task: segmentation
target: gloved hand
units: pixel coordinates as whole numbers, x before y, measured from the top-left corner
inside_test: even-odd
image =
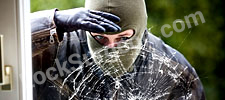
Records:
[[[97,33],[108,32],[117,32],[121,30],[121,28],[113,22],[117,22],[120,21],[120,18],[112,14],[104,12],[98,11],[88,10],[84,8],[76,8],[74,9],[64,10],[55,12],[54,21],[56,25],[57,28],[62,32],[69,32],[74,31],[80,29],[88,31]]]

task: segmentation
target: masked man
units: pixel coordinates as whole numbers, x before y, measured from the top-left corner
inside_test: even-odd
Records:
[[[60,11],[56,10],[52,10],[36,12],[32,14],[31,25],[33,34],[37,34],[42,30],[50,31],[50,42],[54,42],[56,39],[52,38],[53,34],[52,30],[56,29],[59,41],[56,57],[53,67],[57,70],[52,70],[51,77],[58,77],[55,79],[49,79],[44,83],[35,87],[34,90],[34,95],[40,100],[62,100],[66,99],[75,100],[79,99],[90,100],[95,100],[99,99],[104,100],[131,100],[135,99],[146,100],[205,100],[202,84],[194,69],[183,56],[177,51],[164,43],[164,42],[147,31],[147,19],[146,8],[144,0],[86,0],[85,4],[85,8],[78,8]]]

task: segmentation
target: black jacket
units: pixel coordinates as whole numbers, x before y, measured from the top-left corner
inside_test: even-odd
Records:
[[[33,58],[34,73],[37,71],[45,71],[52,66],[56,69],[60,66],[66,65],[64,66],[69,70],[63,72],[63,74],[57,71],[51,73],[52,76],[58,75],[59,76],[56,80],[51,80],[47,79],[45,83],[41,84],[35,84],[34,91],[34,100],[61,100],[74,99],[95,100],[99,99],[106,100],[104,99],[127,100],[133,99],[148,100],[205,100],[205,98],[202,84],[194,69],[183,56],[183,55],[174,49],[164,43],[163,41],[147,31],[146,30],[142,40],[143,46],[140,54],[133,65],[135,70],[124,75],[119,79],[112,78],[111,76],[104,75],[100,68],[92,61],[91,56],[88,49],[86,38],[85,31],[81,30],[76,31],[64,34],[63,40],[61,42],[57,42],[55,46],[50,49],[46,54],[52,53],[53,57],[48,61],[53,64],[45,64],[43,60],[41,65],[35,61],[40,61],[40,58]],[[53,27],[52,18],[53,20],[54,10],[47,10],[49,11],[44,11],[32,13],[31,21],[32,35],[43,33],[43,29],[47,35]],[[74,54],[79,55],[72,58],[72,61],[77,61],[80,63],[71,63],[71,59],[69,57]],[[38,46],[33,44],[33,50]],[[55,56],[57,60],[53,60]],[[35,68],[40,65],[42,67]]]

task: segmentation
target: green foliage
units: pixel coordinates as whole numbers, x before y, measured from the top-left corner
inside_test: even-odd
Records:
[[[147,26],[151,28],[151,32],[157,36],[161,37],[165,42],[173,47],[182,53],[188,60],[196,70],[204,86],[205,92],[206,92],[206,96],[208,100],[220,100],[224,99],[222,88],[224,89],[225,85],[225,80],[219,77],[222,75],[217,73],[219,69],[222,69],[222,64],[225,56],[224,55],[223,41],[224,37],[223,31],[224,23],[223,10],[221,9],[222,5],[218,0],[214,1],[204,0],[146,0],[147,9],[149,18]],[[174,20],[179,19],[185,20],[184,17],[190,14],[194,14],[197,10],[202,12],[206,22],[202,24],[199,17],[197,17],[199,24],[198,26],[195,26],[192,20],[192,28],[188,29],[185,21],[185,31],[181,32],[176,32],[172,29],[174,28],[166,29],[166,33],[169,34],[170,30],[174,32],[171,37],[167,38],[163,37],[161,33],[161,28],[163,24],[168,24],[172,26]]]
[[[168,44],[170,45],[182,53],[196,70],[204,86],[205,92],[206,92],[206,96],[208,100],[221,100],[225,99],[223,92],[225,88],[225,80],[223,77],[224,74],[222,66],[225,57],[223,43],[225,37],[224,32],[224,18],[222,6],[223,6],[220,0],[213,0],[215,1],[209,0],[145,0],[146,2],[149,20],[148,18],[148,27],[152,33],[164,40]],[[80,7],[84,6],[85,0],[31,0],[31,12],[33,12],[41,10],[57,8],[61,10],[66,9]],[[165,29],[167,34],[171,31],[173,31],[173,35],[168,38],[164,37],[161,33],[161,28],[164,24],[168,24],[173,26],[173,22],[177,19],[181,19],[185,21],[185,20],[184,17],[190,14],[194,14],[197,10],[202,12],[206,22],[202,24],[199,17],[197,17],[199,23],[198,27],[194,25],[193,21],[191,21],[192,28],[188,29],[187,27],[187,23],[185,22],[185,30],[182,32],[175,32],[172,26],[169,30],[168,28]],[[177,24],[179,29],[182,27]]]
[[[29,1],[31,2],[31,12],[33,12],[41,10],[52,9],[57,8],[61,10],[72,8],[83,7],[84,5],[85,0],[33,0]]]

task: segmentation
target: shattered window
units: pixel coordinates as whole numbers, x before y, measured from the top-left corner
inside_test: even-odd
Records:
[[[137,36],[136,40],[131,37],[125,37],[124,41],[120,41],[115,47],[110,47],[98,44],[93,37],[87,27],[78,30],[77,27],[81,27],[84,23],[89,23],[85,26],[98,25],[106,26],[105,30],[110,30],[106,20],[97,22],[104,17],[100,16],[92,20],[94,14],[89,12],[79,16],[87,14],[85,21],[77,24],[68,22],[67,24],[78,25],[75,27],[69,26],[61,30],[56,24],[56,11],[65,11],[72,8],[84,7],[85,0],[80,0],[50,1],[42,2],[38,0],[31,0],[31,10],[33,15],[31,19],[32,37],[33,91],[33,99],[36,100],[194,100],[205,99],[203,86],[193,66],[187,61],[185,57],[191,58],[192,64],[197,66],[195,60],[198,59],[198,55],[195,55],[193,48],[197,50],[206,49],[200,44],[202,38],[197,29],[206,30],[202,27],[208,22],[206,10],[191,10],[197,5],[187,6],[192,4],[185,0],[184,2],[178,1],[157,1],[141,0],[146,2],[147,15],[141,16],[142,20],[146,18],[146,23],[139,21],[146,26],[141,29],[137,24],[131,25],[126,23],[123,27],[129,26],[136,32],[133,36],[139,33],[144,33]],[[107,10],[112,11],[111,6],[115,3],[107,3],[109,7]],[[65,30],[69,28],[77,28],[72,31]],[[129,19],[127,15],[125,18],[121,18],[121,20]],[[194,38],[199,35],[201,39]],[[207,65],[205,62],[201,67]],[[124,16],[131,13],[127,12]],[[44,7],[45,2],[48,5]],[[74,18],[68,18],[66,21]],[[135,28],[139,27],[141,31]],[[62,26],[66,24],[63,22]],[[130,9],[133,11],[136,9]],[[187,3],[187,5],[182,5]],[[62,30],[63,32],[59,34]]]
[[[136,49],[140,51],[133,65],[133,70],[129,72],[121,68],[125,68],[118,57],[118,50],[108,52],[108,48],[104,47],[100,49],[95,52],[95,57],[97,54],[98,62],[94,63],[93,58],[89,53],[84,55],[78,54],[71,54],[66,60],[60,56],[65,53],[57,54],[58,58],[51,57],[51,54],[47,55],[43,54],[49,51],[45,51],[40,55],[34,55],[33,60],[36,62],[33,62],[34,66],[38,67],[36,63],[46,63],[47,58],[52,59],[52,67],[47,69],[40,69],[46,73],[46,77],[36,71],[34,71],[37,78],[35,82],[40,84],[35,84],[35,90],[37,98],[43,98],[50,95],[45,94],[51,92],[52,92],[54,96],[58,96],[61,98],[65,98],[71,100],[81,99],[94,100],[98,99],[121,100],[153,100],[174,99],[189,100],[193,99],[192,94],[193,85],[198,84],[199,80],[195,75],[196,74],[191,74],[193,70],[192,68],[178,63],[177,54],[178,52],[173,49],[170,50],[171,55],[158,49],[160,45],[155,43],[150,39],[145,37],[142,41],[143,44],[141,48],[133,47],[128,47],[129,43],[125,43],[120,49],[124,51],[128,50],[127,51]],[[75,31],[72,36],[66,38],[71,39],[66,42],[59,44],[51,45],[53,46],[48,49],[52,51],[56,50],[54,53],[63,52],[65,48],[64,44],[68,42],[73,42],[78,41],[72,37],[77,37]],[[116,62],[119,67],[124,74],[115,77],[111,74],[116,74],[120,71],[116,69],[113,62]],[[104,70],[95,63],[100,63],[104,65],[110,66]],[[119,56],[123,56],[127,52],[122,52]],[[103,56],[102,52],[107,52],[107,54]],[[59,45],[58,49],[54,46]],[[47,75],[47,72],[52,73]],[[151,33],[147,33],[146,36]],[[55,98],[53,97],[47,97],[50,98]],[[43,67],[47,65],[42,65]],[[41,82],[44,80],[43,84]]]
[[[174,50],[174,54],[168,57],[165,52],[160,51],[151,46],[155,44],[145,39],[145,43],[141,49],[141,54],[138,57],[134,65],[134,70],[131,72],[127,72],[123,75],[115,78],[111,76],[103,73],[100,67],[87,59],[84,63],[88,62],[88,65],[83,64],[66,77],[62,86],[69,84],[73,88],[72,95],[70,95],[70,100],[72,100],[78,96],[77,98],[82,97],[82,99],[88,99],[92,100],[99,99],[106,99],[133,100],[161,100],[171,98],[176,99],[189,100],[193,99],[191,97],[192,94],[190,89],[193,81],[199,80],[193,76],[188,76],[184,74],[189,71],[187,67],[175,62],[176,58],[174,56],[176,52]],[[110,63],[118,59],[111,57],[99,63]],[[192,80],[187,80],[186,77],[192,77]],[[129,49],[139,49],[141,48],[126,48]],[[175,91],[173,92],[177,94],[171,94],[171,91]],[[100,52],[104,52],[105,48]],[[180,91],[184,89],[186,91]],[[117,73],[116,71],[113,73]],[[123,66],[120,67],[123,68]]]

